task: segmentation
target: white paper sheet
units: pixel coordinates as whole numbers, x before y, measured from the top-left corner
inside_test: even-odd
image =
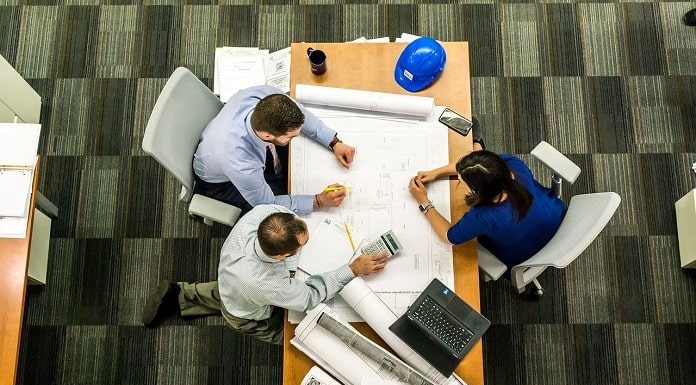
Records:
[[[335,380],[331,377],[327,373],[317,366],[313,366],[308,372],[303,379],[300,385],[342,385],[341,383]]]
[[[13,123],[0,123],[0,168],[14,167],[31,168],[34,166],[39,142],[41,124]]]
[[[25,238],[28,222],[28,215],[23,217],[0,217],[0,238]]]
[[[263,85],[267,82],[264,67],[264,60],[262,56],[256,55],[241,56],[221,55],[217,63],[218,67],[220,81],[219,84],[219,95],[221,101],[226,102],[232,95],[241,90],[252,86]]]
[[[434,108],[434,98],[418,96],[395,94],[350,89],[297,84],[296,89],[296,99],[303,104],[309,104],[317,106],[327,106],[351,109],[355,109],[392,114],[403,116],[418,117],[424,119],[428,117]]]
[[[271,53],[268,57],[268,61],[266,69],[266,84],[278,88],[284,92],[288,93],[290,90],[290,68],[291,66],[290,47]]]
[[[328,217],[323,219],[314,227],[309,230],[309,240],[298,254],[299,259],[298,268],[308,274],[317,274],[332,271],[349,262],[355,251],[352,247],[344,223]],[[357,229],[349,227],[354,244],[356,247],[363,242],[362,236]]]
[[[361,381],[360,385],[407,385],[409,384],[403,382],[397,381],[379,380],[367,378],[363,378]]]
[[[395,42],[411,42],[421,37],[421,36],[411,34],[407,33],[402,33],[400,37],[395,39]]]
[[[293,140],[290,160],[292,171],[291,192],[299,194],[313,193],[336,181],[347,184],[353,187],[340,207],[311,214],[306,217],[310,229],[327,216],[339,222],[347,222],[369,239],[392,229],[405,247],[403,251],[389,260],[384,270],[365,279],[367,283],[397,316],[401,315],[432,279],[437,278],[449,286],[454,286],[453,266],[451,246],[441,241],[433,231],[408,191],[408,182],[418,171],[436,168],[448,162],[448,129],[436,121],[437,111],[426,121],[403,121],[382,119],[383,115],[375,115],[371,118],[363,115],[318,108],[310,108],[322,121],[339,132],[343,141],[356,147],[355,159],[350,169],[343,168],[330,152],[313,141],[301,136]],[[449,182],[444,180],[428,184],[429,197],[442,215],[449,219],[450,213]],[[348,322],[363,321],[342,299],[338,298],[327,302]]]
[[[27,215],[30,198],[33,179],[33,170],[6,170],[0,169],[0,217],[8,216],[11,217],[22,217]]]
[[[388,43],[390,42],[390,38],[387,36],[385,37],[380,37],[378,38],[366,39],[367,44],[368,43]]]

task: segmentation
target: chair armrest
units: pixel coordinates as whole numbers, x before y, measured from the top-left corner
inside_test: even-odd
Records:
[[[489,279],[486,280],[496,280],[500,278],[505,272],[507,270],[507,266],[499,260],[489,251],[484,247],[479,244],[478,247],[478,261],[479,267]]]
[[[37,189],[36,194],[36,207],[51,219],[56,219],[58,215],[58,208],[39,191]]]
[[[578,177],[581,171],[579,167],[568,158],[548,143],[542,140],[531,152],[532,155],[552,170],[559,176],[567,182],[572,184]]]
[[[211,221],[221,223],[233,227],[241,213],[241,209],[217,200],[198,194],[194,194],[189,205],[189,214],[195,215],[203,217],[207,225]]]

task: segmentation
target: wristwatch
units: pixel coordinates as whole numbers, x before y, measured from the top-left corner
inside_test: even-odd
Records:
[[[420,211],[424,214],[430,209],[435,207],[434,206],[432,203],[433,202],[428,201],[427,203],[418,205]]]
[[[336,135],[329,144],[329,148],[333,151],[334,150],[334,146],[338,143],[342,143],[342,141]]]

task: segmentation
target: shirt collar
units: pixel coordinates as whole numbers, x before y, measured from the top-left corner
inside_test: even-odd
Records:
[[[251,139],[251,140],[256,146],[260,148],[264,148],[268,146],[269,144],[261,139],[256,133],[253,129],[251,125],[251,117],[253,113],[253,109],[247,116],[245,120],[245,125],[248,135]]]
[[[254,251],[259,260],[263,262],[272,263],[282,262],[281,260],[275,259],[268,256],[264,253],[260,246],[258,238],[256,238],[254,242]]]

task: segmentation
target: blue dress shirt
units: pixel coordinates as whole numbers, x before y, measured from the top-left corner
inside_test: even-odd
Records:
[[[544,246],[553,236],[559,228],[566,211],[566,205],[548,189],[535,180],[531,171],[521,159],[512,155],[503,154],[501,156],[515,176],[516,180],[532,195],[533,201],[524,219],[520,221],[512,204],[509,200],[492,205],[472,207],[461,219],[448,230],[447,237],[452,244],[460,244],[477,237],[479,242],[510,268],[530,258]]]
[[[266,159],[266,150],[269,143],[260,139],[253,130],[250,122],[251,114],[259,101],[266,96],[273,94],[282,94],[282,90],[269,86],[256,86],[242,90],[231,97],[221,111],[208,125],[203,132],[193,160],[194,172],[204,181],[214,183],[232,182],[249,204],[256,206],[262,204],[277,204],[288,208],[296,213],[310,213],[313,209],[313,195],[275,195],[264,178]],[[336,132],[323,123],[315,116],[298,103],[298,105],[305,117],[305,122],[300,132],[328,148]]]

